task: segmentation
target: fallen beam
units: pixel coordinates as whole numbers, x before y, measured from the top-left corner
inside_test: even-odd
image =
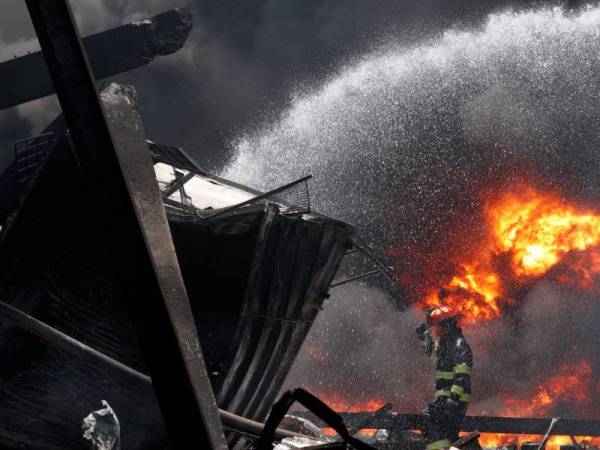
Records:
[[[105,99],[109,120],[98,97],[94,78],[67,0],[25,0],[51,76],[72,139],[74,153],[89,191],[91,204],[96,211],[104,243],[113,265],[139,339],[140,345],[167,428],[172,449],[200,448],[224,450],[228,448],[205,366],[195,324],[180,270],[148,148],[143,124],[134,106],[133,96],[121,95],[115,90]]]
[[[530,434],[543,436],[547,431],[552,421],[552,418],[520,418],[477,416],[467,416],[461,427],[462,431],[470,432],[477,430],[483,433]],[[552,435],[593,436],[600,436],[600,421],[589,421],[562,419],[557,422],[552,430]],[[374,420],[368,425],[374,429],[387,429],[396,427],[400,429],[417,429],[417,415],[407,414],[389,413]],[[364,413],[339,413],[347,424],[359,423],[373,414],[366,412]],[[318,426],[326,426],[318,418],[310,413],[295,411],[294,415],[308,419]]]
[[[96,350],[91,347],[48,325],[0,300],[0,315],[6,318],[19,327],[49,343],[76,354],[83,353],[91,356],[125,373],[146,383],[151,383],[151,378],[103,353]]]
[[[77,356],[84,354],[95,358],[99,361],[143,382],[149,384],[153,382],[150,377],[87,345],[6,303],[0,300],[0,316],[9,320],[15,325],[29,333],[38,337],[47,343],[63,349]],[[264,423],[259,422],[219,409],[219,415],[225,428],[233,432],[256,438],[260,437],[264,428]],[[306,436],[278,427],[274,433],[277,440],[288,438]]]
[[[83,41],[96,79],[100,80],[147,65],[157,56],[172,54],[182,47],[192,27],[192,17],[187,9],[176,9],[144,20],[138,21],[86,37]],[[6,108],[47,96],[55,92],[42,52],[36,52],[0,63],[0,86],[4,87],[0,92],[0,109]]]

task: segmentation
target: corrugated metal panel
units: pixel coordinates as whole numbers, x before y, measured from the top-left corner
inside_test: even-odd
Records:
[[[194,216],[169,215],[172,233],[207,359],[216,391],[223,399],[223,404],[254,418],[262,418],[276,396],[311,325],[350,239],[353,230],[343,223],[315,215],[285,216],[272,206],[266,211],[254,207],[244,214],[207,221]],[[52,152],[0,249],[0,295],[12,304],[70,333],[82,341],[135,367],[140,367],[139,355],[125,315],[112,308],[119,303],[121,294],[113,291],[111,271],[98,238],[94,214],[89,208],[85,189],[66,142]],[[1,384],[22,396],[16,399],[0,390],[0,416],[5,430],[10,428],[10,436],[4,436],[18,441],[20,436],[34,448],[81,449],[79,420],[107,396],[131,432],[126,436],[128,448],[137,449],[151,437],[146,428],[161,436],[163,426],[154,414],[147,414],[138,430],[136,416],[141,411],[155,410],[151,392],[143,391],[112,370],[40,346],[36,340],[13,332],[7,324],[0,321],[0,355],[27,359],[26,369],[18,373],[0,373]],[[194,302],[197,290],[210,302]],[[32,443],[46,439],[49,445],[36,448]],[[35,417],[35,427],[31,428],[28,416]],[[53,399],[52,407],[45,409],[47,399]],[[63,192],[73,193],[66,202]]]
[[[221,407],[237,414],[256,419],[263,419],[273,403],[310,328],[327,294],[329,285],[349,244],[352,231],[349,227],[328,219],[319,218],[309,219],[278,214],[276,207],[270,206],[265,216],[258,238],[241,314],[237,329],[240,343],[234,356],[228,374],[218,394],[218,401]],[[243,442],[238,442],[235,448],[243,448]],[[237,438],[231,436],[231,443],[235,443]]]

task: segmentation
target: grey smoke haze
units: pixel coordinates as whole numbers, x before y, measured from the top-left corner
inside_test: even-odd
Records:
[[[488,195],[522,180],[559,192],[572,201],[598,206],[599,139],[600,7],[594,6],[573,14],[550,8],[492,14],[485,23],[468,31],[452,30],[429,42],[407,47],[393,43],[357,58],[312,88],[296,90],[291,106],[271,121],[231,141],[237,156],[223,173],[227,176],[266,189],[309,173],[316,175],[312,195],[318,209],[358,224],[380,249],[411,244],[425,251],[455,237],[470,242],[480,230],[477,212],[483,208],[479,188],[486,187]],[[320,393],[338,392],[358,402],[373,398],[393,401],[399,410],[417,411],[431,392],[432,369],[415,344],[414,329],[417,323],[413,310],[395,314],[378,288],[362,286],[333,292],[288,380],[287,386],[303,385]],[[599,317],[598,295],[586,295],[543,281],[532,288],[522,300],[522,306],[509,317],[471,330],[468,334],[476,353],[474,413],[497,413],[504,408],[503,395],[513,394],[525,399],[537,393],[540,382],[555,374],[563,364],[588,359],[596,373],[600,362],[595,351],[600,335],[591,323]],[[594,418],[598,403],[593,393],[598,374],[592,374],[591,403],[578,408],[562,403],[550,412],[568,417]]]
[[[149,135],[157,141],[187,147],[204,165],[218,167],[233,156],[224,174],[249,185],[265,189],[308,173],[316,175],[312,193],[320,209],[358,224],[382,248],[408,243],[429,247],[438,243],[451,222],[480,208],[473,186],[484,181],[503,182],[529,176],[580,200],[598,197],[598,174],[600,10],[595,6],[580,13],[567,14],[547,8],[526,10],[533,2],[518,2],[519,12],[487,15],[512,4],[508,1],[378,1],[375,5],[360,1],[241,0],[193,2],[196,26],[184,50],[152,64],[150,69],[118,77],[137,86]],[[391,308],[384,292],[372,286],[359,285],[335,291],[316,323],[286,385],[303,385],[322,392],[337,391],[359,400],[376,397],[394,402],[398,409],[417,411],[430,396],[432,369],[414,341],[417,313],[411,309],[401,315]],[[492,323],[469,336],[477,352],[474,412],[497,411],[499,392],[529,393],[547,370],[571,359],[573,343],[600,368],[595,352],[600,337],[592,321],[599,316],[597,301],[548,283],[540,283],[511,320]],[[72,1],[84,35],[181,5],[170,1],[87,1]],[[4,1],[0,23],[0,60],[35,46],[21,0]],[[40,129],[57,109],[51,98],[0,113],[0,139],[14,139]],[[311,352],[316,346],[324,356],[315,358]]]
[[[417,312],[412,308],[401,313],[390,308],[390,301],[385,291],[362,284],[352,286],[345,286],[333,289],[331,298],[326,301],[323,312],[319,315],[286,383],[288,389],[301,386],[328,399],[334,392],[350,406],[365,404],[368,400],[392,401],[397,409],[411,410],[425,404],[431,394],[431,366],[421,349],[415,337],[415,329],[420,323]]]
[[[369,400],[392,402],[396,411],[417,412],[432,398],[434,367],[418,345],[415,330],[423,317],[412,307],[402,313],[393,310],[385,293],[377,288],[362,284],[333,290],[314,326],[286,382],[285,390],[301,386],[328,399],[335,393],[350,406],[364,404]],[[509,414],[503,396],[510,395],[526,401],[535,395],[548,378],[557,374],[564,364],[588,361],[594,370],[589,380],[590,401],[576,406],[568,396],[566,402],[559,402],[546,414],[563,417],[597,420],[599,403],[594,388],[599,383],[600,356],[596,350],[600,344],[600,330],[594,325],[600,315],[600,304],[596,295],[585,296],[549,282],[541,282],[527,295],[522,307],[511,319],[494,321],[480,327],[467,327],[465,333],[475,353],[473,384],[474,396],[470,414],[494,415],[500,413]]]

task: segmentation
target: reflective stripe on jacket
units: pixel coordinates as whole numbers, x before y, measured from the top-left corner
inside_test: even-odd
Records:
[[[435,392],[435,398],[446,396],[459,403],[466,409],[471,399],[471,387],[472,357],[471,350],[460,330],[461,329],[450,329],[439,342],[429,341],[426,350],[427,354],[436,361]]]

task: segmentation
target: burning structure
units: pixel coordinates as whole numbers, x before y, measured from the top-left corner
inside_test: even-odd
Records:
[[[575,442],[598,446],[596,389],[599,382],[594,360],[594,344],[584,337],[593,323],[597,292],[598,222],[598,207],[592,202],[574,201],[552,189],[521,183],[515,183],[502,189],[482,190],[481,211],[469,217],[470,223],[460,222],[456,225],[468,239],[452,239],[461,234],[450,229],[429,252],[416,252],[415,246],[389,249],[390,256],[398,261],[398,276],[410,300],[410,309],[424,309],[431,306],[448,305],[462,312],[462,324],[475,342],[475,372],[481,371],[474,384],[480,391],[469,411],[473,415],[462,424],[465,431],[480,430],[482,434],[479,439],[482,445],[491,446],[540,442],[550,423],[545,417],[559,416],[565,418],[557,423],[546,446],[553,449],[574,445],[570,435],[577,435]],[[364,412],[378,410],[390,398],[378,395],[354,400],[351,396],[319,390],[320,394],[340,411],[347,411],[346,419],[360,421],[368,417]],[[378,420],[373,428],[415,427],[417,416],[389,414],[387,418]],[[557,320],[570,330],[573,317],[579,326],[572,334],[544,332],[533,325],[543,323],[551,330]],[[416,402],[414,394],[408,394],[405,400],[400,395],[395,407],[410,410]],[[539,372],[532,360],[545,358],[556,363]],[[316,347],[311,353],[328,365],[329,356]],[[420,392],[431,393],[431,387],[414,382]],[[556,304],[561,304],[562,318],[555,317]],[[589,317],[580,317],[582,304]],[[548,341],[548,346],[541,346],[539,340]]]
[[[120,418],[126,448],[144,448],[166,442],[167,429],[180,447],[184,436],[192,434],[198,445],[223,446],[216,405],[240,416],[263,419],[315,317],[354,231],[349,225],[309,211],[305,201],[280,192],[264,194],[202,172],[184,150],[147,141],[135,109],[135,93],[114,85],[103,96],[105,116],[79,77],[70,78],[68,52],[43,32],[65,19],[41,9],[34,18],[42,43],[66,72],[49,67],[66,116],[52,124],[42,136],[16,143],[16,162],[2,175],[2,299],[112,358],[105,368],[86,355],[66,353],[38,340],[14,326],[13,319],[0,322],[6,358],[16,363],[1,374],[4,396],[0,401],[3,445],[14,446],[24,442],[31,448],[77,448],[77,422],[98,405],[102,394],[111,392],[111,405],[128,413]],[[431,248],[393,247],[389,255],[400,260],[398,275],[412,304],[421,307],[447,302],[463,312],[465,325],[475,331],[477,320],[492,323],[499,317],[521,319],[519,306],[541,278],[580,292],[596,292],[598,216],[594,205],[567,201],[549,188],[516,186],[483,193],[485,209],[471,212],[476,220],[461,223]],[[574,350],[568,364],[529,374],[523,361],[509,359],[511,341],[507,341],[502,364],[521,366],[533,380],[529,395],[514,396],[498,367],[490,383],[497,395],[496,405],[475,405],[473,413],[528,418],[469,417],[463,429],[543,435],[558,403],[570,403],[584,413],[597,384],[593,365]],[[553,429],[555,434],[598,435],[597,422],[562,420]],[[368,423],[373,428],[413,428],[413,416],[387,413]],[[379,398],[356,404],[330,395],[335,409],[357,411],[348,420],[364,419],[359,412],[383,406]],[[32,93],[5,99],[5,106],[52,92],[47,86],[28,88]],[[190,28],[184,13],[169,14],[180,35]],[[125,32],[156,31],[152,20],[126,26]],[[99,156],[113,148],[123,173]],[[90,43],[89,58],[101,77],[129,67],[100,72]],[[238,430],[228,438],[230,446],[244,447]],[[483,443],[504,444],[505,436],[484,436]],[[138,60],[144,61],[160,51],[149,45]],[[73,72],[80,77],[86,65],[75,59]],[[178,49],[167,32],[166,48]],[[228,429],[232,426],[223,410],[219,414]],[[518,336],[528,323],[513,328]],[[460,240],[447,238],[461,234],[471,238]],[[149,385],[150,373],[157,397]],[[556,447],[562,438],[549,442]]]
[[[335,292],[315,326],[313,335],[288,384],[304,386],[338,405],[338,410],[365,410],[369,404],[393,403],[396,411],[418,411],[432,396],[430,365],[418,359],[414,333],[421,307],[434,300],[440,288],[462,281],[486,282],[482,272],[497,276],[499,314],[466,326],[466,333],[475,350],[474,397],[469,414],[490,416],[551,417],[591,420],[598,418],[597,374],[600,363],[597,354],[599,306],[595,287],[588,291],[576,278],[564,277],[576,267],[569,260],[596,251],[593,244],[585,250],[558,251],[559,261],[542,274],[517,277],[510,264],[511,247],[498,245],[486,211],[500,206],[509,195],[525,206],[537,198],[581,217],[598,214],[597,101],[598,66],[596,57],[599,7],[593,6],[582,12],[571,13],[550,7],[498,12],[476,27],[445,30],[443,35],[413,47],[393,41],[351,63],[321,84],[301,90],[285,113],[256,130],[244,132],[235,144],[238,157],[227,169],[228,176],[252,176],[273,183],[278,179],[267,170],[282,161],[294,161],[285,175],[298,176],[307,165],[323,185],[319,208],[365,227],[382,249],[387,249],[409,300],[403,315],[394,315],[385,295],[373,284]],[[455,301],[487,306],[484,297],[450,286]],[[549,394],[554,400],[542,408],[508,408],[505,399],[520,399],[522,406]],[[331,201],[328,195],[338,191],[351,192],[343,202]],[[577,429],[583,435],[595,435],[597,428]],[[535,434],[544,434],[551,421],[547,419]],[[529,233],[515,223],[521,237]],[[575,427],[554,430],[575,433]],[[542,216],[540,207],[531,217]],[[462,267],[477,262],[478,267]]]
[[[49,68],[66,117],[59,117],[39,136],[16,143],[15,161],[2,175],[1,293],[4,319],[0,323],[4,361],[0,407],[0,437],[3,448],[85,448],[79,427],[82,418],[105,398],[119,412],[123,448],[164,448],[168,442],[182,448],[195,440],[201,448],[223,448],[224,442],[214,400],[230,413],[257,419],[264,419],[326,294],[343,255],[351,245],[353,230],[349,225],[311,212],[305,183],[266,195],[204,173],[183,150],[146,141],[135,105],[135,92],[113,84],[102,96],[106,119],[96,100],[95,88],[86,81],[85,64],[79,55],[76,35],[70,34],[69,14],[63,1],[52,5],[30,4],[44,53],[53,55]],[[102,58],[102,47],[124,34],[134,34],[131,46],[140,45],[141,60],[181,47],[190,25],[187,11],[176,11],[91,38],[97,58]],[[117,168],[125,174],[125,184],[137,213],[134,227],[123,221],[132,205],[119,189]],[[119,166],[110,166],[93,148],[105,150],[119,148]],[[31,93],[4,100],[5,105],[50,92],[32,82]],[[229,445],[243,447],[238,434],[231,434]],[[103,237],[107,227],[115,232],[107,245]],[[133,249],[124,237],[145,244]],[[90,154],[75,156],[87,143]],[[153,264],[144,263],[146,245]],[[130,67],[129,55],[122,55],[126,65],[113,70]],[[129,310],[131,296],[140,300]],[[167,309],[155,300],[163,295]],[[186,353],[185,361],[176,359],[180,351]],[[140,42],[139,31],[150,33]],[[204,434],[196,428],[205,422]],[[28,63],[17,60],[9,66]],[[39,61],[39,54],[27,59]]]

